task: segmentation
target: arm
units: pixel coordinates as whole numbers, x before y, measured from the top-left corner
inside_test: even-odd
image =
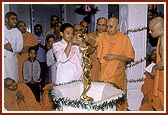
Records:
[[[64,51],[67,57],[69,56],[72,45],[72,42],[68,42],[68,43]]]
[[[88,33],[90,34],[86,35],[86,40],[91,46],[92,47],[96,47],[96,37],[95,32],[91,32],[93,33]]]
[[[96,42],[97,54],[97,59],[99,62],[100,63],[101,63],[102,57],[102,50],[103,50],[101,38],[99,37],[96,38]]]
[[[22,51],[23,45],[23,37],[20,31],[18,30],[17,30],[16,34],[15,38],[16,37],[15,41],[16,39],[15,43],[14,47],[13,45],[12,48],[13,52],[18,53],[21,51]]]
[[[165,39],[161,39],[161,43],[160,41],[161,44],[159,49],[160,53],[160,60],[157,64],[153,66],[151,74],[153,76],[157,75],[156,74],[156,70],[164,70],[164,41],[163,40]]]
[[[53,46],[53,51],[54,55],[57,60],[58,64],[60,62],[65,62],[69,59],[68,58],[65,53],[65,46],[64,45],[66,44],[59,42],[58,43],[54,43]]]
[[[52,49],[48,50],[48,52],[46,54],[46,58],[47,66],[49,67],[55,64],[56,62],[56,58],[55,57]]]
[[[118,55],[110,54],[109,54],[103,57],[106,61],[116,60],[119,60],[123,62],[132,62],[134,60],[128,57]]]
[[[107,55],[103,58],[107,61],[116,60],[120,60],[121,61],[118,66],[117,68],[121,68],[121,67],[126,65],[126,63],[129,63],[135,60],[132,59],[124,56],[122,56],[110,54]]]
[[[70,53],[72,45],[76,45],[79,46],[82,42],[82,41],[79,35],[78,36],[74,36],[68,43],[64,51],[65,51],[66,56],[68,57]]]
[[[40,75],[41,71],[40,64],[36,59],[36,64],[35,62],[36,65],[34,69],[35,71],[35,75],[33,75],[35,82],[40,82],[41,80]]]
[[[26,60],[23,64],[23,80],[26,84],[27,83],[31,80],[30,79],[27,68],[29,68],[28,65],[27,61]]]
[[[48,49],[47,46],[43,45],[40,43],[37,45],[42,48],[46,51]]]
[[[158,64],[156,64],[153,68],[156,70],[164,70],[164,39],[161,39],[161,45],[159,49],[160,49],[160,56],[161,58]]]

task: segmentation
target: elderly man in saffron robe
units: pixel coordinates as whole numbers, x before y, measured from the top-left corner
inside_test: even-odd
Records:
[[[5,87],[4,94],[4,98],[5,102],[4,105],[8,112],[9,111],[33,111],[37,110],[35,111],[41,110],[41,106],[40,103],[37,102],[32,92],[29,88],[25,83],[18,83],[18,84],[12,79],[8,77],[4,79],[4,89]]]
[[[114,17],[107,20],[107,32],[100,33],[97,38],[98,48],[97,57],[101,64],[101,71],[99,79],[100,81],[109,82],[113,83],[119,86],[122,90],[126,92],[126,80],[125,65],[130,62],[133,61],[134,61],[134,50],[128,36],[120,32],[119,33],[119,28],[118,19]],[[127,106],[127,104],[122,104],[122,108],[120,105],[118,105],[117,110],[126,110]]]
[[[161,17],[157,17],[152,19],[149,25],[149,33],[153,36],[151,37],[155,38],[159,37],[156,50],[156,65],[153,66],[152,70],[151,75],[154,76],[154,92],[153,97],[154,95],[153,100],[153,109],[159,111],[163,111],[164,109],[164,38],[165,40],[164,35],[164,19]]]
[[[42,96],[42,101],[40,103],[36,101],[36,99],[29,87],[23,82],[21,82],[17,83],[16,81],[9,77],[6,77],[4,80],[4,106],[7,112],[8,111],[52,111],[54,110],[52,104],[52,103],[48,94],[48,89],[52,88],[55,85],[53,84],[48,84],[43,88],[44,92]]]

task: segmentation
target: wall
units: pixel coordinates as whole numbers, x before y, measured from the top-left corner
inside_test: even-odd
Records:
[[[9,6],[9,11],[13,11],[17,13],[18,17],[18,20],[21,20],[25,22],[27,26],[27,30],[30,32],[33,32],[33,26],[38,23],[42,25],[43,29],[43,32],[46,33],[44,32],[50,28],[50,17],[53,15],[57,15],[62,21],[61,8],[62,5],[61,4],[57,5],[59,4],[54,5],[56,4],[6,4],[5,7]]]

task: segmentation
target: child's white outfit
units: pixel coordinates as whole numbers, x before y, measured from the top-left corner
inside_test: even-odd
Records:
[[[73,45],[71,48],[71,50],[69,56],[67,57],[64,51],[67,45],[67,43],[63,38],[62,40],[53,44],[53,51],[55,56],[57,60],[57,67],[56,78],[56,82],[55,82],[56,84],[70,82],[74,80],[79,80],[82,76],[82,56],[79,49],[79,46]]]

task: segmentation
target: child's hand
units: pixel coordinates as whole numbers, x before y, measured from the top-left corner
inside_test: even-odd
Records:
[[[82,45],[82,37],[81,39],[80,35],[76,35],[78,36],[74,36],[73,41],[72,40],[73,45],[78,45],[78,47],[81,43]]]

